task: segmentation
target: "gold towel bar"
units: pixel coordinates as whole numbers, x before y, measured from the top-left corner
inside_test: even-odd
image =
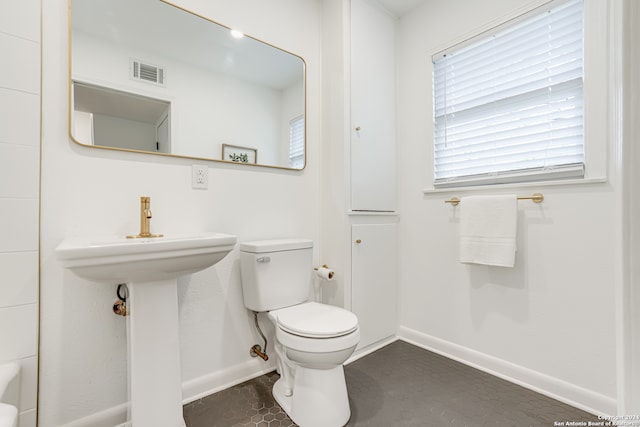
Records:
[[[520,200],[531,200],[535,203],[541,203],[544,199],[544,198],[543,194],[539,193],[534,193],[533,195],[529,196],[518,196],[517,199]],[[443,201],[446,203],[452,204],[453,206],[457,206],[461,201],[460,199],[456,197],[452,197],[451,199]]]

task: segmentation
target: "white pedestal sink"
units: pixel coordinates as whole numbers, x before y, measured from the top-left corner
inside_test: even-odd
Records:
[[[126,283],[130,292],[127,301],[127,334],[129,367],[130,419],[133,427],[177,427],[184,426],[182,410],[181,375],[177,290],[177,277],[193,273],[213,265],[226,256],[235,246],[236,236],[218,233],[203,233],[191,235],[155,238],[131,239],[116,236],[88,239],[67,239],[56,248],[57,256],[64,266],[83,278],[100,283],[111,284]]]

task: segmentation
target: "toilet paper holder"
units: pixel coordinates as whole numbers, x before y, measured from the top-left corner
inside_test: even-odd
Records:
[[[332,280],[336,273],[325,264],[323,264],[322,267],[313,267],[316,272],[317,276],[323,279],[328,280]]]

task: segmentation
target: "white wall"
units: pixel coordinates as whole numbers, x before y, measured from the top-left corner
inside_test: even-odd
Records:
[[[76,425],[111,426],[124,421],[126,394],[126,347],[125,320],[110,313],[115,297],[115,286],[101,286],[79,279],[63,269],[55,257],[54,249],[64,238],[77,235],[116,234],[124,235],[138,231],[139,195],[150,195],[153,210],[152,231],[169,233],[208,230],[236,234],[239,241],[288,236],[305,236],[318,241],[319,206],[318,191],[320,128],[320,7],[317,1],[278,0],[267,2],[256,0],[202,2],[181,0],[180,5],[300,55],[307,63],[307,139],[308,161],[305,171],[297,172],[223,164],[209,163],[209,190],[191,190],[191,161],[81,147],[70,141],[67,131],[67,1],[43,2],[43,105],[41,273],[42,277],[41,314],[40,426]],[[237,250],[214,267],[179,281],[181,349],[184,397],[191,400],[265,368],[264,362],[249,357],[249,348],[259,341],[250,314],[243,308]]]
[[[422,192],[432,184],[431,54],[477,29],[497,21],[532,2],[525,0],[495,0],[488,2],[453,0],[445,2],[429,2],[400,21],[398,33],[398,116],[399,208],[399,278],[401,335],[421,344],[593,410],[609,413],[616,413],[616,289],[617,285],[616,234],[620,226],[615,207],[619,188],[614,175],[607,182],[575,185],[503,187],[466,191]],[[539,205],[524,201],[519,203],[517,260],[513,269],[458,264],[458,210],[442,202],[452,196],[476,194],[513,194],[528,195],[537,191],[544,193],[545,201]],[[587,149],[605,154],[603,165],[613,168],[616,148],[605,103],[605,114],[588,121],[588,130],[605,136]],[[598,83],[606,89],[612,86],[606,75]],[[606,39],[606,32],[586,36]]]
[[[93,132],[93,143],[96,145],[108,146],[148,151],[156,151],[156,125],[99,114],[93,114],[93,120],[92,124]],[[92,139],[79,139],[78,141],[87,142]]]
[[[0,2],[0,54],[4,65],[0,71],[0,268],[2,275],[0,283],[0,364],[11,361],[18,361],[22,367],[20,415],[20,425],[24,427],[35,426],[36,420],[38,333],[38,213],[40,145],[40,1],[28,0],[19,3],[11,2]]]

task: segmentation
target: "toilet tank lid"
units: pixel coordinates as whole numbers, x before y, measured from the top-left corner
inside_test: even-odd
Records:
[[[259,253],[283,251],[312,248],[313,246],[313,241],[309,239],[293,238],[291,239],[286,239],[266,240],[242,242],[239,245],[240,251],[254,253]]]

